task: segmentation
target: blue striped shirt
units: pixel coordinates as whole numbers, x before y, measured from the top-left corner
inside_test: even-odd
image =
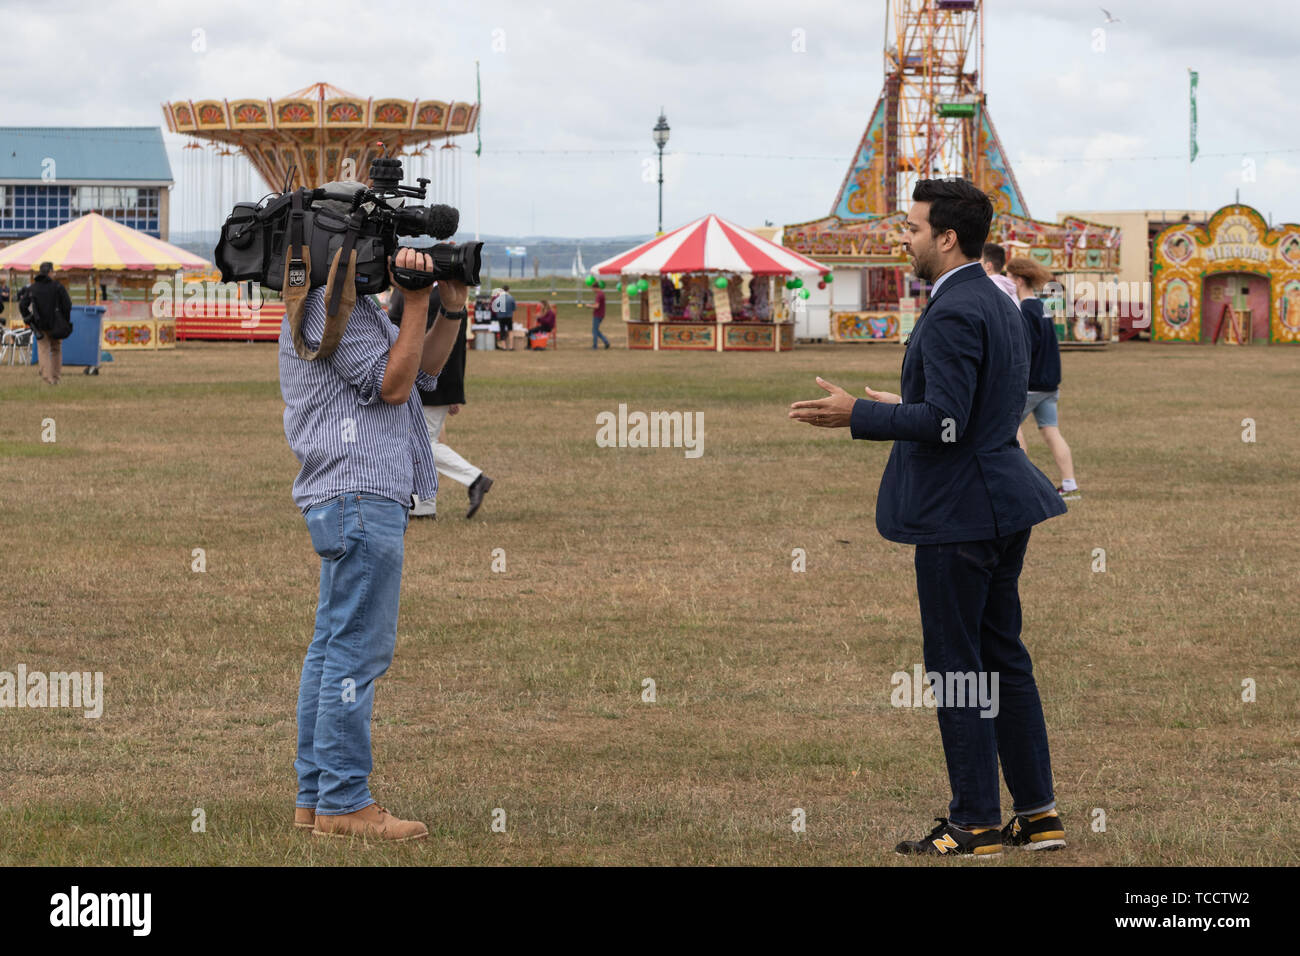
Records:
[[[432,391],[438,378],[419,370],[407,402],[390,406],[380,397],[390,349],[400,331],[368,295],[357,301],[335,353],[308,363],[297,355],[287,317],[283,320],[279,340],[280,386],[285,405],[284,428],[289,445],[302,466],[293,486],[294,503],[302,510],[340,495],[357,492],[381,495],[411,507],[412,493],[422,499],[435,497],[437,486],[436,470],[417,387]],[[324,287],[308,292],[303,319],[303,335],[309,348],[317,348],[325,328]]]

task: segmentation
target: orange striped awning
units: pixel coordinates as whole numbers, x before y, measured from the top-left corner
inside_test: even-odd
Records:
[[[199,256],[95,213],[91,212],[58,227],[0,249],[0,268],[34,272],[45,261],[52,262],[55,270],[124,271],[158,272],[212,269],[212,264]]]

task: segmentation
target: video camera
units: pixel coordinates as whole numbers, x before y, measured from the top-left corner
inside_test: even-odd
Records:
[[[336,252],[342,248],[341,265],[345,270],[352,250],[356,252],[355,288],[358,295],[380,293],[390,286],[389,266],[398,249],[398,236],[428,235],[443,240],[457,232],[460,212],[448,205],[405,206],[405,197],[425,198],[428,178],[418,178],[418,187],[400,185],[403,175],[401,159],[381,156],[370,164],[370,187],[355,181],[334,182],[318,188],[289,190],[295,170],[290,170],[283,190],[256,203],[237,202],[223,226],[214,257],[223,282],[253,280],[281,292],[286,281],[293,287],[326,285]],[[441,279],[478,286],[483,242],[468,242],[457,245],[443,244],[419,249],[433,260],[432,272],[393,268],[393,274],[408,288],[424,288]]]

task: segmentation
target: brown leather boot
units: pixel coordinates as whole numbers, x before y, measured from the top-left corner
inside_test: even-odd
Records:
[[[313,829],[315,824],[315,811],[309,808],[303,808],[295,807],[294,812],[294,827],[301,829]]]
[[[387,842],[401,842],[427,838],[428,829],[422,822],[397,819],[379,804],[373,804],[363,809],[349,814],[316,816],[313,836],[338,838],[357,837]]]

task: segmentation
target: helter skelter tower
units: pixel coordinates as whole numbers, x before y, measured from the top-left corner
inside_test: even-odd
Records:
[[[1028,211],[989,114],[983,86],[984,22],[981,0],[893,0],[887,4],[887,24],[884,57],[884,87],[830,214],[844,220],[873,218],[908,208],[914,183],[921,178],[960,176],[970,179],[991,196],[996,212],[1028,217]]]

